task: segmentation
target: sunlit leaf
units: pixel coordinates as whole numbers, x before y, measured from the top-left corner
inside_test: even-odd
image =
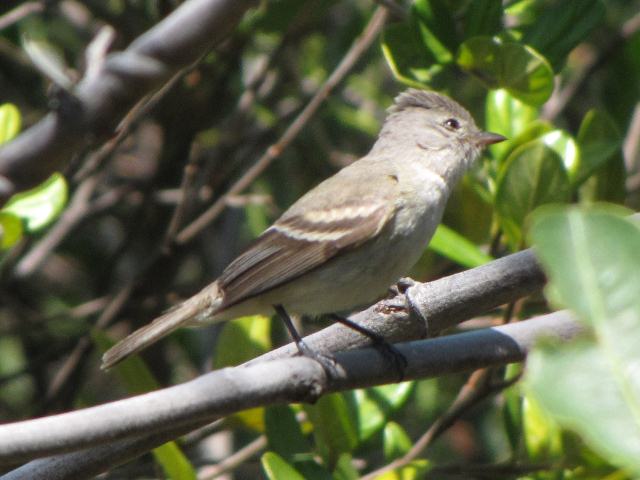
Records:
[[[338,393],[334,393],[320,398],[316,404],[303,406],[313,426],[313,432],[317,447],[320,453],[329,465],[334,465],[341,453],[350,453],[358,445],[358,434],[355,422],[350,413],[348,405],[343,395]]]
[[[513,96],[525,103],[535,106],[543,104],[550,96],[554,88],[553,71],[545,59],[538,53],[530,47],[513,42],[504,42],[497,38],[479,36],[469,39],[460,46],[457,57],[457,62],[460,67],[477,78],[488,88],[493,89],[504,88]]]
[[[127,390],[133,394],[140,394],[159,389],[160,386],[141,358],[133,355],[115,366],[113,370]],[[155,459],[162,467],[168,478],[175,480],[195,480],[197,476],[193,467],[176,442],[168,442],[152,450]],[[97,331],[92,331],[92,337],[93,341],[102,353],[113,346],[114,342],[104,333]]]
[[[390,415],[404,404],[413,390],[414,382],[402,382],[402,383],[355,390],[348,398],[352,399],[353,408],[357,411],[356,417],[358,437],[361,441],[365,441],[382,429],[387,422]]]
[[[493,258],[468,239],[443,224],[440,224],[429,244],[429,248],[443,256],[467,268],[473,268],[484,264],[490,262]]]
[[[375,477],[375,480],[422,480],[430,469],[430,463],[426,460],[414,460],[405,466],[385,473]]]
[[[0,145],[9,141],[15,137],[19,133],[21,126],[21,116],[18,109],[15,105],[8,103],[0,105]]]
[[[413,445],[411,439],[400,425],[394,422],[390,422],[385,425],[383,432],[383,448],[385,461],[389,462],[401,457],[409,451]]]
[[[637,367],[640,363],[640,350],[638,346],[640,321],[640,227],[620,215],[621,209],[606,208],[574,209],[547,208],[537,214],[532,225],[531,237],[553,287],[552,301],[574,311],[579,319],[589,326],[592,335],[570,345],[542,347],[529,358],[528,383],[534,395],[559,423],[578,432],[598,452],[610,461],[635,473],[640,474],[640,378]]]
[[[55,173],[47,180],[38,186],[30,190],[16,194],[9,200],[3,210],[13,214],[20,218],[24,222],[25,228],[28,232],[35,232],[45,227],[59,216],[67,202],[68,189],[65,178],[60,173]]]
[[[569,176],[579,168],[580,162],[580,151],[576,142],[572,136],[567,131],[560,129],[555,129],[544,134],[539,137],[540,141],[555,151],[559,156],[562,161]]]
[[[266,475],[269,480],[305,480],[305,478],[290,464],[280,456],[274,452],[267,452],[262,455],[261,460],[262,467]]]
[[[23,231],[22,223],[19,217],[11,213],[4,211],[0,211],[0,250],[5,250],[9,248],[19,241],[22,237]]]
[[[542,142],[534,141],[520,147],[510,154],[503,167],[498,180],[495,205],[504,232],[512,248],[517,249],[523,244],[523,230],[525,219],[535,208],[546,203],[561,202],[567,199],[569,194],[569,182],[561,159],[557,153]]]

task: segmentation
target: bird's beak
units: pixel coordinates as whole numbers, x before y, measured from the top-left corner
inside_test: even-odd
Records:
[[[474,139],[476,143],[480,146],[486,146],[497,143],[507,140],[507,138],[499,134],[488,132],[481,131],[476,134]]]

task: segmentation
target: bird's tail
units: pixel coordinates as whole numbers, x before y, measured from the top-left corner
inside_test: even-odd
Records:
[[[192,322],[208,320],[212,321],[222,302],[219,288],[215,283],[210,285],[197,294],[173,308],[147,325],[135,331],[119,342],[103,354],[101,369],[106,370],[128,357],[142,350],[175,330]]]

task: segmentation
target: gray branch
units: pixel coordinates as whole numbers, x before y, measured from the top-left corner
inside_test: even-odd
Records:
[[[181,385],[120,401],[75,412],[5,426],[0,436],[0,449],[3,453],[2,459],[15,461],[42,452],[52,452],[81,447],[131,434],[145,432],[145,436],[81,451],[34,461],[5,475],[4,480],[28,479],[75,479],[88,478],[104,469],[127,460],[218,417],[252,407],[308,400],[310,394],[326,393],[393,382],[396,374],[375,349],[360,349],[336,354],[340,374],[329,382],[324,371],[316,362],[305,357],[272,360],[243,367],[229,368],[213,372]],[[536,340],[543,337],[564,340],[574,338],[582,331],[580,325],[567,312],[559,312],[530,320],[498,327],[442,337],[399,344],[397,348],[408,360],[406,379],[425,378],[521,361]],[[165,425],[172,425],[168,430],[161,430]]]
[[[66,462],[72,459],[75,466],[84,457],[85,472],[91,472],[126,461],[153,447],[216,418],[246,408],[276,403],[311,400],[323,393],[392,382],[396,374],[374,349],[345,352],[336,355],[341,369],[337,378],[328,379],[316,363],[305,358],[285,358],[295,353],[295,347],[290,345],[269,353],[241,367],[213,372],[181,385],[100,406],[60,415],[0,426],[0,462],[14,462],[111,442],[115,443],[30,463],[11,474],[17,475],[26,468],[31,479],[38,468],[51,474],[51,467],[60,472],[72,467]],[[426,330],[432,334],[500,305],[538,291],[544,283],[544,277],[531,251],[524,251],[495,261],[483,266],[431,282],[412,286],[407,293],[382,302],[351,318],[395,342],[425,337]],[[522,360],[530,344],[540,335],[565,337],[575,335],[578,326],[572,321],[553,322],[548,319],[535,319],[520,324],[399,345],[408,360],[407,378],[421,378]],[[326,353],[354,349],[368,344],[368,339],[340,325],[333,325],[305,339],[313,348]],[[406,304],[408,296],[419,314],[410,314]],[[74,474],[66,478],[80,478],[78,467],[73,467]],[[426,327],[423,318],[429,319]]]
[[[0,149],[0,198],[5,198],[15,191],[32,187],[43,180],[69,160],[72,154],[89,141],[102,140],[113,134],[115,128],[127,111],[144,96],[168,80],[181,69],[193,63],[209,48],[225,38],[256,0],[188,0],[161,22],[134,41],[126,50],[109,55],[98,69],[99,74],[85,76],[73,91],[60,96],[60,107],[47,115],[39,122]]]

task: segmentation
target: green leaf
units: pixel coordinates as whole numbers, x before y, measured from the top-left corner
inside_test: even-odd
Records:
[[[197,476],[193,467],[176,442],[171,441],[155,448],[152,452],[156,460],[162,467],[168,479],[175,480],[196,480]]]
[[[310,446],[302,431],[296,418],[294,410],[290,406],[284,405],[276,405],[265,409],[265,429],[270,449],[288,461],[293,461],[296,454],[307,452],[310,450]]]
[[[563,162],[566,171],[571,178],[571,172],[577,170],[580,163],[580,151],[576,142],[572,136],[567,131],[559,129],[555,129],[544,134],[539,137],[540,141],[555,151]]]
[[[277,454],[273,452],[267,452],[262,455],[261,460],[262,467],[266,475],[269,480],[305,480],[305,478],[290,464]]]
[[[115,366],[113,370],[128,391],[133,394],[140,394],[159,389],[160,386],[140,357],[134,356],[126,359]],[[162,467],[168,478],[175,480],[195,480],[197,476],[193,467],[176,442],[171,441],[155,448],[152,452],[156,460]],[[94,343],[98,348],[102,353],[115,344],[107,335],[95,329],[91,334]]]
[[[383,32],[381,45],[383,54],[393,74],[400,82],[413,87],[421,88],[433,81],[434,77],[442,70],[442,66],[435,62],[424,50],[419,34],[413,26],[406,23],[389,25]]]
[[[19,241],[22,237],[23,231],[22,223],[19,217],[11,213],[4,211],[0,211],[0,250],[5,250],[9,248]]]
[[[427,478],[426,475],[431,468],[429,462],[426,460],[416,460],[411,462],[404,467],[390,471],[376,477],[375,480],[421,480]]]
[[[317,446],[320,453],[328,465],[334,465],[341,454],[350,452],[358,445],[358,434],[354,420],[350,414],[347,402],[342,394],[336,393],[321,397],[316,404],[303,406],[313,426],[313,431]]]
[[[214,368],[218,369],[230,366],[238,365],[268,351],[271,347],[270,331],[271,325],[271,321],[269,317],[258,315],[235,319],[226,323],[221,332],[217,344],[216,354],[214,360]]]
[[[617,331],[609,333],[617,335],[631,326],[627,323],[635,315],[640,313],[640,268],[636,269],[636,265],[640,265],[640,233],[637,226],[618,216],[624,209],[600,207],[583,211],[575,208],[564,210],[551,209],[542,211],[534,218],[531,235],[533,242],[540,250],[539,255],[544,267],[550,275],[562,306],[570,308],[582,319],[595,327],[608,327],[620,320]],[[634,337],[640,329],[638,324],[639,330],[626,332]]]
[[[562,439],[561,430],[559,426],[547,412],[543,410],[536,399],[528,395],[525,395],[522,404],[522,412],[525,446],[529,459],[535,462],[542,462],[560,458],[562,451]]]
[[[35,232],[42,229],[59,216],[63,209],[67,201],[68,190],[66,181],[62,175],[58,173],[54,173],[51,177],[41,184],[33,189],[13,195],[2,210],[11,213],[20,218],[24,222],[26,231],[31,232]]]
[[[430,242],[428,247],[443,256],[467,268],[473,268],[489,262],[493,260],[491,256],[482,251],[479,247],[463,236],[443,224],[440,224]]]
[[[353,464],[353,459],[351,454],[341,454],[337,462],[336,467],[333,472],[332,480],[358,480],[360,476],[357,471]]]
[[[214,368],[218,369],[241,364],[266,352],[271,349],[271,338],[270,334],[271,324],[271,318],[259,315],[238,318],[226,322],[220,333],[217,343],[217,347],[213,361]],[[233,419],[247,427],[258,432],[263,432],[265,428],[264,407],[257,407],[241,411],[233,415]]]
[[[635,474],[634,478],[640,474],[640,425],[637,418],[638,396],[630,399],[623,391],[621,384],[615,380],[615,372],[602,350],[591,342],[584,341],[559,348],[539,348],[530,353],[527,360],[527,387],[543,408],[553,416],[559,424],[578,433],[592,448],[609,462],[627,469]]]
[[[592,202],[603,201],[623,204],[626,198],[626,186],[627,172],[621,148],[616,153],[593,173],[588,178],[581,186],[579,190],[579,197],[581,201]]]
[[[513,96],[525,103],[535,106],[543,104],[550,96],[554,87],[553,71],[545,58],[528,46],[513,42],[504,42],[497,38],[478,36],[465,41],[458,49],[457,62],[460,67],[480,80],[486,87],[491,89],[504,88]]]
[[[414,0],[411,11],[412,17],[416,19],[416,23],[424,48],[432,54],[436,62],[442,64],[450,63],[453,59],[453,53],[457,47],[457,43],[454,20],[451,16],[449,7],[441,0]]]
[[[509,155],[499,175],[495,201],[496,209],[501,225],[509,243],[514,250],[522,246],[523,240],[523,228],[526,216],[537,207],[546,203],[563,202],[568,198],[569,190],[569,182],[561,159],[557,153],[540,141],[533,141],[521,146]]]
[[[513,96],[506,89],[497,89],[489,92],[486,101],[486,126],[487,130],[499,133],[507,137],[507,141],[490,146],[491,151],[499,160],[506,157],[506,154],[524,142],[520,141],[516,143],[516,138],[524,132],[531,128],[532,124],[538,117],[538,108],[525,104]],[[534,138],[529,138],[528,141]]]
[[[551,280],[555,303],[569,308],[590,327],[593,336],[562,348],[547,346],[539,350],[530,361],[528,382],[542,406],[552,413],[559,423],[578,432],[597,451],[613,463],[640,474],[640,378],[637,367],[640,363],[640,351],[637,347],[640,328],[640,227],[622,216],[623,209],[599,207],[587,209],[546,208],[535,215],[531,235],[541,261]]]
[[[576,185],[580,185],[599,168],[612,158],[616,153],[620,151],[622,143],[622,137],[617,127],[613,121],[606,113],[596,110],[590,110],[585,116],[580,126],[578,136],[578,143],[580,146],[581,156],[580,161],[576,168],[570,171],[572,182]]]
[[[383,448],[385,461],[390,462],[405,455],[412,448],[412,441],[402,427],[398,424],[394,422],[390,422],[385,425],[383,433]]]
[[[464,29],[465,39],[481,35],[492,36],[498,33],[502,28],[502,19],[503,13],[502,0],[476,0],[470,3],[467,13],[464,19],[466,24]]]
[[[376,433],[382,429],[387,422],[389,415],[401,408],[406,401],[413,390],[415,382],[401,382],[403,383],[374,387],[367,389],[359,389],[347,395],[356,414],[357,429],[358,437],[361,442],[368,440]]]
[[[19,133],[21,126],[21,116],[18,109],[15,105],[8,103],[0,105],[0,145],[9,141],[15,137]]]
[[[597,26],[604,20],[605,8],[600,0],[582,0],[580,1],[558,1],[552,6],[547,5],[536,19],[524,32],[523,42],[530,45],[545,56],[553,67],[554,71],[558,72],[562,66],[568,53],[574,48]]]

